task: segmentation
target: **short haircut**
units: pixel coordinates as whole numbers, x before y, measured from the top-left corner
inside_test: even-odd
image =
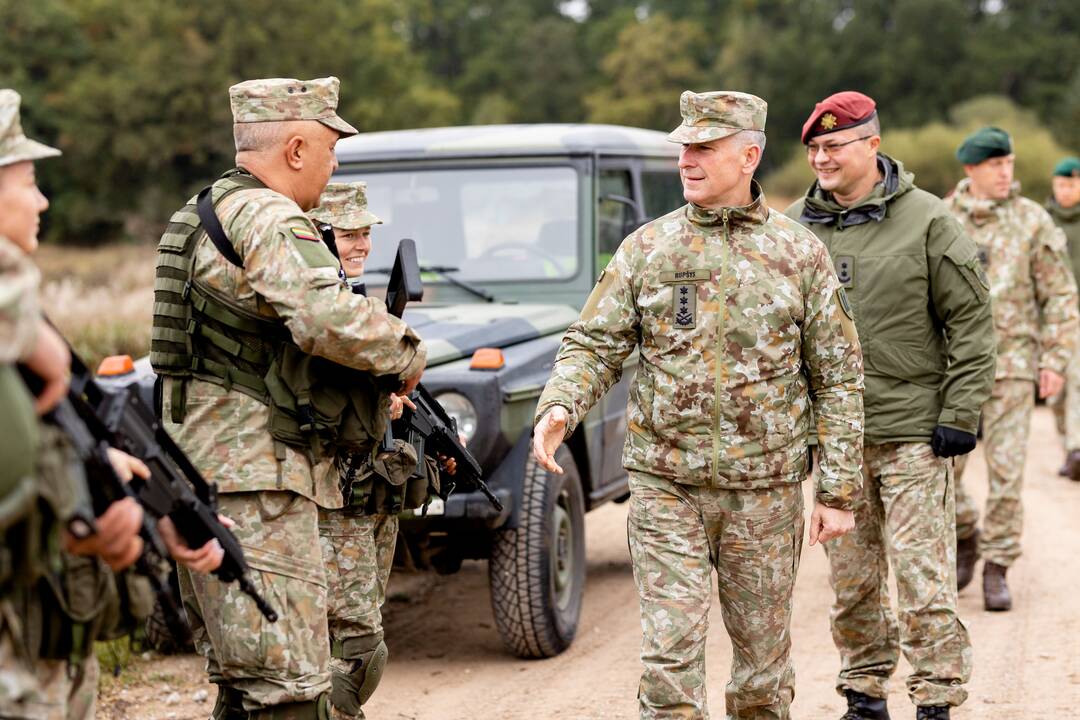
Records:
[[[285,122],[253,122],[249,123],[234,123],[233,127],[234,143],[237,152],[262,152],[270,149],[281,139],[285,129]]]
[[[880,136],[881,130],[879,115],[875,112],[873,116],[865,125],[866,130],[872,135]]]

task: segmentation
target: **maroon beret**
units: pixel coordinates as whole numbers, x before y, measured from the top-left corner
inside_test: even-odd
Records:
[[[810,139],[817,136],[858,126],[868,122],[876,116],[876,103],[872,98],[855,91],[843,91],[834,94],[817,103],[802,129],[802,142],[807,145]]]

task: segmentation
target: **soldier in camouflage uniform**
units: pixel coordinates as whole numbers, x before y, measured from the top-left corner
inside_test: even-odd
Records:
[[[336,718],[364,718],[361,708],[375,690],[388,658],[382,625],[381,611],[392,566],[398,531],[398,515],[379,508],[370,514],[364,506],[354,508],[350,505],[342,510],[319,509],[319,527],[323,556],[327,570],[328,620],[331,645],[331,668],[334,675],[334,690],[332,694],[332,716]],[[319,206],[308,213],[313,220],[331,226],[342,270],[355,293],[364,294],[363,278],[364,264],[371,248],[371,226],[383,222],[367,208],[366,184],[362,182],[329,184],[321,196]],[[344,487],[351,484],[362,458],[347,456],[338,459]],[[407,397],[391,394],[390,399],[390,419],[400,418],[404,404],[411,404]],[[357,683],[351,679],[362,672]]]
[[[836,689],[846,696],[849,707],[844,719],[887,720],[888,685],[902,651],[912,667],[906,686],[919,718],[948,718],[950,707],[963,703],[971,670],[971,643],[956,611],[951,458],[975,447],[979,410],[993,383],[994,343],[987,285],[972,242],[939,199],[917,187],[900,162],[880,152],[880,124],[873,99],[848,90],[819,102],[804,125],[802,139],[818,180],[786,213],[811,229],[827,246],[853,307],[865,362],[865,432],[863,494],[855,508],[856,531],[826,545],[835,600],[831,615],[831,630],[842,661]],[[891,565],[898,590],[897,613],[892,610],[887,577]]]
[[[984,559],[983,590],[986,610],[1010,610],[1011,600],[1005,577],[1007,568],[1019,557],[1022,522],[1021,486],[1035,389],[1043,399],[1059,392],[1064,385],[1064,373],[1077,344],[1080,316],[1076,285],[1067,257],[1065,236],[1041,206],[1019,195],[1019,185],[1013,181],[1014,156],[1010,136],[1000,128],[986,127],[968,137],[956,152],[967,175],[945,201],[975,242],[989,278],[997,349],[995,381],[991,397],[982,408],[983,440],[988,469],[989,491],[982,533],[977,535],[978,510],[962,485],[963,462],[957,464],[956,518],[959,542],[957,570],[961,586],[971,579],[977,552]]]
[[[765,101],[737,92],[684,93],[681,99],[683,123],[668,138],[683,146],[678,162],[688,205],[644,225],[625,239],[601,275],[578,320],[568,329],[537,409],[533,454],[542,467],[561,473],[553,455],[601,396],[619,379],[624,360],[638,348],[640,365],[627,408],[628,431],[622,460],[630,475],[629,538],[643,626],[642,675],[638,694],[641,718],[706,718],[705,648],[712,569],[717,571],[724,620],[735,652],[725,698],[728,719],[788,718],[794,687],[789,631],[793,589],[803,536],[802,481],[809,471],[807,441],[813,410],[822,453],[809,543],[823,542],[852,529],[851,509],[859,492],[862,439],[862,363],[850,309],[824,246],[808,231],[768,207],[760,187],[752,178],[764,148]]]
[[[342,508],[343,501],[333,455],[333,440],[346,431],[320,407],[320,393],[341,377],[386,376],[404,392],[416,387],[427,353],[415,332],[387,313],[382,301],[353,294],[338,276],[338,264],[305,212],[316,206],[336,163],[335,142],[357,131],[337,116],[338,79],[269,79],[244,82],[230,88],[238,166],[210,188],[211,213],[196,216],[197,199],[173,216],[159,246],[151,362],[164,376],[162,409],[168,430],[208,479],[218,482],[222,512],[230,516],[262,593],[275,604],[281,618],[271,625],[234,584],[181,572],[181,588],[199,652],[207,657],[210,680],[220,686],[214,718],[327,718],[331,685],[330,644],[327,627],[327,572],[319,542],[319,510]],[[362,394],[343,398],[345,407],[371,402]],[[320,390],[315,382],[325,375],[327,385]],[[371,424],[374,410],[359,419]]]
[[[1055,166],[1052,181],[1052,197],[1046,201],[1045,207],[1055,222],[1065,233],[1074,278],[1080,277],[1080,158],[1069,157],[1062,160]],[[1080,356],[1074,353],[1068,364],[1065,390],[1051,397],[1049,403],[1054,411],[1059,432],[1064,438],[1067,459],[1058,474],[1080,482]]]
[[[18,93],[0,88],[0,501],[0,530],[5,534],[0,547],[0,717],[36,720],[90,720],[95,714],[98,666],[91,647],[100,618],[107,614],[99,598],[92,598],[89,612],[71,592],[64,600],[84,624],[77,630],[41,596],[55,583],[66,588],[68,566],[98,569],[101,575],[78,575],[82,582],[109,573],[100,562],[58,552],[59,522],[74,491],[66,456],[69,445],[55,426],[39,423],[35,415],[51,410],[67,393],[70,356],[64,341],[43,318],[38,303],[39,271],[29,257],[37,247],[39,216],[49,205],[35,183],[34,161],[59,155],[60,151],[26,138],[21,129]],[[78,542],[63,532],[64,546],[69,553],[99,557],[116,571],[131,565],[143,547],[138,534],[144,514],[132,499],[113,503],[97,520],[97,534]],[[222,554],[216,545],[192,551],[177,544],[175,535],[166,535],[168,548],[203,571],[219,566]],[[114,449],[108,450],[115,470],[126,481],[134,472],[146,477],[146,465]],[[43,380],[43,389],[32,399],[14,364],[21,364]],[[65,646],[64,654],[53,653],[53,638]]]

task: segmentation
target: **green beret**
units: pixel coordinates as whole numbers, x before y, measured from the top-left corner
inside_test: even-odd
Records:
[[[980,129],[965,139],[956,152],[957,160],[966,165],[975,165],[991,158],[1012,154],[1013,150],[1011,138],[1007,132],[997,127],[988,126]]]
[[[1074,177],[1080,177],[1080,158],[1073,156],[1064,158],[1055,166],[1053,176]]]

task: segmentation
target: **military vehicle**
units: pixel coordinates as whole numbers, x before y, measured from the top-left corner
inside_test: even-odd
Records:
[[[364,279],[372,295],[385,286],[399,238],[415,240],[426,289],[423,302],[406,310],[405,319],[425,340],[430,354],[423,382],[453,418],[505,509],[498,511],[479,493],[456,493],[402,520],[399,553],[410,565],[449,574],[459,570],[464,559],[488,559],[492,606],[499,634],[508,650],[521,657],[549,657],[564,651],[575,637],[585,584],[585,514],[607,502],[628,498],[627,480],[621,461],[629,380],[636,366],[636,355],[628,361],[622,381],[606,395],[556,455],[566,474],[549,474],[532,460],[530,449],[533,414],[565,329],[575,320],[596,279],[624,237],[642,223],[684,204],[676,163],[678,148],[660,132],[608,125],[504,125],[365,133],[339,142],[337,181],[367,181],[369,206],[385,223],[375,227]]]

